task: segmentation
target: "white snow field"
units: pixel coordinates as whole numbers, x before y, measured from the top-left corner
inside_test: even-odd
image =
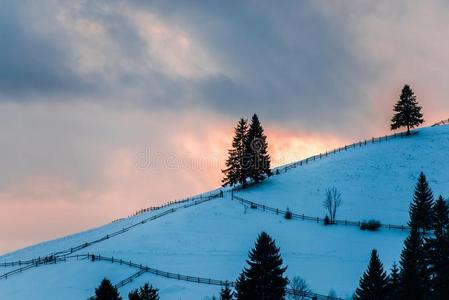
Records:
[[[73,254],[93,254],[125,260],[164,271],[206,278],[234,281],[244,266],[249,251],[260,231],[266,231],[273,237],[280,248],[289,277],[300,276],[308,282],[314,292],[327,295],[332,288],[340,298],[350,297],[367,265],[371,250],[375,247],[387,269],[398,260],[407,231],[383,228],[376,232],[362,231],[358,227],[341,225],[327,226],[311,221],[287,220],[281,215],[249,208],[232,199],[230,192],[225,192],[223,197],[185,208],[182,203],[172,207],[181,207],[172,213],[136,226],[123,233],[82,249]],[[235,194],[248,200],[282,209],[288,207],[294,212],[323,218],[325,212],[322,206],[326,188],[335,186],[342,193],[343,203],[336,218],[356,221],[373,218],[387,224],[407,224],[408,209],[419,172],[425,172],[435,194],[449,196],[449,125],[420,129],[415,136],[397,138],[337,153],[273,177],[261,184]],[[111,262],[69,259],[64,262],[43,265],[0,279],[0,299],[88,299],[103,277],[109,278],[114,284],[137,272],[137,269]],[[96,229],[19,250],[0,257],[0,263],[40,257],[94,240],[163,211],[156,210],[106,225]],[[220,286],[181,281],[146,273],[119,289],[124,300],[130,290],[148,282],[160,289],[161,300],[200,299],[219,294]],[[0,267],[0,275],[19,267]]]

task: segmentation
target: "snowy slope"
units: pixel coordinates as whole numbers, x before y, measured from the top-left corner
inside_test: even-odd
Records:
[[[308,221],[288,220],[274,214],[250,209],[231,199],[230,193],[225,193],[225,197],[177,211],[152,221],[135,227],[125,233],[80,250],[79,254],[88,252],[128,260],[165,271],[214,279],[235,280],[245,263],[248,251],[253,245],[258,233],[264,230],[274,237],[280,247],[290,277],[298,275],[305,278],[315,292],[327,294],[332,287],[340,297],[349,296],[354,290],[361,274],[366,267],[371,249],[376,247],[384,264],[389,268],[398,259],[406,232],[384,229],[378,232],[361,231],[357,227],[325,226]],[[406,224],[408,208],[419,171],[425,171],[436,194],[449,195],[448,155],[449,151],[449,126],[422,129],[413,137],[399,138],[338,153],[272,178],[265,183],[237,193],[246,199],[283,209],[288,206],[291,210],[313,216],[324,216],[322,204],[325,188],[335,186],[342,192],[344,202],[338,214],[339,219],[358,220],[376,218],[385,223]],[[127,266],[100,261],[94,262],[87,260],[69,260],[57,264],[40,266],[0,281],[0,299],[23,299],[33,295],[32,299],[77,299],[88,298],[103,277],[109,277],[115,283],[138,271]],[[28,259],[71,247],[97,238],[159,212],[153,211],[136,217],[117,222],[86,232],[20,250],[1,257],[0,262]],[[145,274],[119,290],[125,297],[130,290],[148,281],[160,289],[162,299],[198,299],[218,293],[220,287],[163,278],[150,274]],[[1,274],[13,269],[0,267]]]

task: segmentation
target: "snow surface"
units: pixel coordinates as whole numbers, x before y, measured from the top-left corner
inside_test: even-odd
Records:
[[[138,226],[123,234],[83,249],[79,253],[92,253],[128,260],[162,270],[186,275],[225,280],[235,280],[244,266],[249,249],[253,246],[258,233],[264,230],[274,237],[282,253],[289,277],[301,276],[309,283],[314,292],[327,294],[331,288],[342,298],[352,295],[368,262],[371,250],[376,247],[385,266],[389,268],[399,257],[407,232],[384,229],[377,232],[360,231],[357,227],[327,226],[308,221],[286,220],[281,216],[248,208],[231,199],[229,192],[224,197],[184,209]],[[417,135],[369,145],[335,154],[271,178],[260,185],[237,193],[246,199],[283,209],[288,207],[294,212],[323,217],[325,213],[322,207],[325,188],[335,186],[342,192],[343,204],[337,215],[338,219],[359,220],[375,218],[384,223],[406,224],[408,217],[408,209],[419,172],[425,171],[435,194],[449,195],[448,155],[449,151],[449,126],[420,129]],[[80,299],[90,297],[102,278],[107,276],[114,284],[138,271],[127,266],[86,260],[70,261],[37,267],[0,281],[0,299]],[[33,258],[88,242],[161,211],[153,211],[64,238],[39,244],[0,257],[0,262]],[[201,299],[219,292],[219,287],[168,279],[149,274],[145,274],[119,290],[125,299],[130,290],[148,282],[160,289],[161,299]],[[3,274],[12,268],[0,268]]]

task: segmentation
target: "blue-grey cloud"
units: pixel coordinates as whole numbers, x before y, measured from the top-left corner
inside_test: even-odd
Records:
[[[341,9],[327,5],[325,1],[285,1],[278,3],[267,1],[135,1],[53,1],[34,6],[31,2],[3,1],[1,5],[0,32],[3,47],[0,55],[0,99],[39,101],[46,99],[69,101],[80,99],[140,106],[144,109],[188,110],[200,107],[219,112],[232,119],[258,112],[264,120],[290,127],[360,135],[378,118],[378,94],[372,90],[388,78],[385,74],[404,74],[404,80],[414,82],[413,73],[426,74],[416,67],[415,73],[405,71],[403,64],[398,64],[399,71],[390,69],[397,63],[391,59],[382,62],[384,46],[391,47],[398,38],[403,38],[408,20],[418,14],[405,2],[389,6],[390,10],[380,4],[358,3]],[[407,59],[413,63],[423,50],[412,52],[409,46]],[[391,23],[392,37],[382,24],[390,24],[393,14],[399,23]],[[444,8],[436,1],[430,5],[432,12]],[[397,85],[400,80],[394,78],[386,84]],[[182,49],[182,43],[188,43],[189,50]],[[380,24],[380,33],[376,32],[376,24]],[[392,95],[392,87],[388,86],[386,90]]]
[[[32,29],[43,15],[39,13],[39,6],[32,7],[37,11],[30,19],[28,3],[7,1],[2,3],[0,33],[4,45],[0,57],[0,92],[16,99],[34,99],[23,95],[26,91],[41,93],[39,99],[57,93],[56,100],[75,99],[77,94],[87,95],[93,101],[103,101],[113,99],[116,95],[143,103],[144,107],[182,109],[190,107],[208,107],[235,118],[257,112],[270,121],[313,127],[319,125],[312,116],[319,114],[324,118],[335,118],[338,122],[343,122],[343,112],[354,106],[370,105],[359,101],[360,96],[353,79],[363,76],[359,65],[351,56],[342,37],[331,24],[316,8],[313,2],[286,2],[275,5],[253,2],[225,2],[219,1],[186,3],[182,2],[87,2],[73,9],[66,1],[56,2],[55,12],[61,9],[74,20],[87,20],[101,25],[106,33],[103,38],[109,39],[112,48],[103,49],[102,56],[106,63],[82,75],[77,68],[77,46],[89,49],[91,40],[73,41],[74,35],[55,18],[53,25],[59,29],[37,34]],[[146,50],[159,40],[144,41],[137,26],[121,8],[146,12],[157,17],[165,23],[185,30],[220,64],[235,73],[223,72],[192,78],[168,75],[152,65],[159,63],[157,58]],[[65,25],[76,27],[76,23]],[[125,94],[132,89],[133,94]]]
[[[88,84],[71,70],[68,64],[68,50],[64,48],[64,40],[56,36],[40,34],[33,30],[36,25],[30,17],[30,11],[24,7],[29,2],[7,1],[2,1],[0,12],[0,38],[1,42],[0,61],[0,92],[9,96],[14,95],[16,100],[27,99],[24,95],[31,93],[41,92],[47,95],[66,91],[79,91],[87,88]]]

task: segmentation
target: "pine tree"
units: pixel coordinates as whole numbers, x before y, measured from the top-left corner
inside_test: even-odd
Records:
[[[286,287],[288,280],[283,275],[287,267],[282,267],[283,262],[281,257],[279,248],[275,246],[275,241],[266,233],[262,231],[257,240],[254,249],[251,250],[247,262],[249,266],[244,269],[236,285],[237,295],[237,300],[283,300],[285,297]]]
[[[410,135],[410,129],[420,125],[424,122],[422,113],[421,112],[421,108],[416,101],[416,97],[413,92],[409,85],[405,85],[402,90],[399,101],[395,104],[394,108],[395,114],[391,121],[391,130],[397,129],[401,127],[407,127],[407,135]]]
[[[246,276],[245,276],[244,272],[242,272],[239,277],[236,281],[235,288],[236,292],[235,295],[237,300],[246,299],[251,299],[249,293],[250,292],[248,287],[247,286]]]
[[[229,287],[229,286],[226,285],[225,287],[221,289],[220,296],[220,300],[232,300],[233,298],[232,292]]]
[[[240,120],[235,128],[235,135],[233,139],[232,145],[232,149],[228,150],[228,157],[226,161],[226,169],[222,171],[225,176],[222,181],[223,185],[224,186],[228,185],[232,186],[238,183],[240,183],[245,186],[246,184],[247,172],[247,168],[243,166],[246,146],[246,139],[248,127],[247,125],[247,121],[242,118]]]
[[[101,283],[99,287],[95,289],[95,294],[94,299],[97,300],[121,300],[121,298],[117,290],[111,283],[108,279],[104,278]]]
[[[388,290],[388,295],[387,299],[390,300],[399,300],[401,299],[400,294],[400,275],[399,270],[396,263],[394,263],[389,277]]]
[[[416,300],[423,300],[430,288],[430,287],[427,269],[423,252],[423,237],[421,232],[416,227],[412,227],[409,235],[404,243],[404,248],[401,254],[400,267],[401,265],[400,280],[400,289],[401,299]]]
[[[245,151],[245,156],[244,163],[245,167],[248,167],[248,175],[257,183],[263,180],[268,176],[272,176],[270,165],[270,157],[268,153],[268,145],[266,136],[258,118],[258,117],[255,113],[252,118],[251,123],[248,130]]]
[[[141,300],[140,297],[138,290],[137,289],[132,291],[128,294],[128,300]]]
[[[371,255],[370,263],[369,263],[367,271],[365,272],[360,280],[359,286],[355,293],[354,300],[381,300],[385,299],[388,289],[388,285],[389,279],[377,254],[377,250],[373,249]]]
[[[143,287],[141,287],[138,291],[137,289],[131,292],[128,296],[129,300],[159,300],[158,291],[158,290],[154,288],[146,282]]]
[[[425,232],[432,229],[433,225],[432,218],[433,194],[426,179],[425,175],[421,171],[418,181],[417,185],[415,189],[413,201],[410,207],[410,217],[409,226]]]
[[[449,299],[449,207],[441,195],[435,203],[433,209],[433,220],[434,226],[433,236],[426,241],[428,241],[429,261],[432,278],[431,283],[433,291],[433,295],[432,299]]]

